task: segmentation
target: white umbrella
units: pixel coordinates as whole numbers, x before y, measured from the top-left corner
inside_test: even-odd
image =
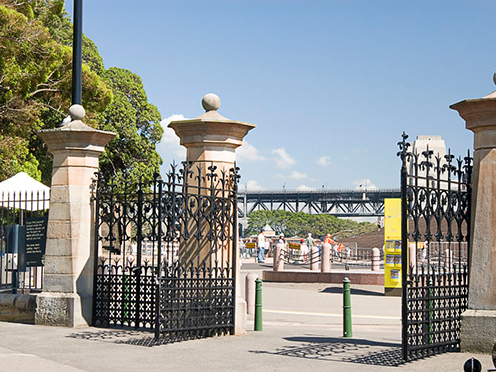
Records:
[[[0,183],[0,207],[7,208],[15,208],[32,211],[41,210],[49,209],[50,188],[32,178],[28,174],[21,172],[14,176]]]

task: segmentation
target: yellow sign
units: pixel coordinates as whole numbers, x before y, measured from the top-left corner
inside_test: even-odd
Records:
[[[246,243],[245,246],[247,248],[256,248],[256,243]]]
[[[401,288],[402,284],[401,280],[402,260],[402,248],[401,225],[401,199],[397,198],[398,199],[385,199],[384,222],[384,275],[385,295],[401,296]]]
[[[289,242],[288,245],[289,245],[289,249],[300,250],[301,248],[301,244],[299,243],[295,243]]]

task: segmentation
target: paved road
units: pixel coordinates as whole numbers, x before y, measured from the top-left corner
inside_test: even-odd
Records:
[[[451,353],[403,364],[400,357],[400,299],[381,296],[379,287],[352,287],[353,338],[343,338],[341,318],[342,295],[339,286],[316,284],[297,284],[263,283],[264,320],[262,332],[252,332],[253,318],[249,315],[248,322],[249,328],[246,336],[227,336],[149,347],[150,335],[133,331],[113,330],[93,328],[73,329],[4,323],[0,323],[0,372],[24,371],[84,371],[88,372],[193,371],[309,371],[313,372],[328,371],[350,372],[363,371],[462,371],[463,362],[473,355],[458,353]],[[485,370],[492,367],[489,355],[477,355]],[[251,267],[244,265],[242,274],[259,270],[259,266]]]

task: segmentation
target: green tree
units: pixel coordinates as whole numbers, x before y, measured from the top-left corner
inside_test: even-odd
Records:
[[[0,159],[4,162],[0,172],[0,181],[22,170],[50,185],[52,160],[45,145],[35,133],[40,129],[56,127],[66,115],[71,104],[72,60],[72,24],[64,10],[64,0],[0,0]],[[107,179],[121,177],[123,171],[128,171],[134,181],[141,175],[144,181],[150,180],[158,170],[162,160],[155,150],[156,143],[160,141],[162,132],[159,110],[148,102],[141,79],[129,71],[116,68],[105,69],[102,59],[95,44],[83,34],[83,58],[82,103],[86,110],[85,124],[96,128],[113,131],[118,135],[110,142],[101,160],[101,169]]]
[[[376,229],[376,225],[365,222],[360,223],[350,220],[340,219],[331,215],[312,215],[301,212],[297,213],[293,213],[288,211],[275,211],[259,210],[249,214],[248,227],[245,232],[245,236],[257,234],[266,224],[269,224],[277,234],[283,233],[287,236],[304,236],[310,232],[315,236],[321,236],[330,233],[334,235],[336,234],[341,238],[358,235]]]
[[[35,134],[39,129],[55,127],[63,119],[63,113],[70,104],[72,51],[70,47],[62,44],[53,38],[45,23],[63,17],[63,1],[30,1],[0,0],[0,158],[3,164],[0,170],[0,180],[7,178],[20,171],[25,171],[36,179],[49,183],[51,176],[51,162],[45,147]],[[111,92],[103,80],[85,64],[83,71],[83,97],[88,103],[87,108],[89,112],[101,112],[111,99]],[[90,116],[90,123],[95,121],[96,115]]]
[[[123,178],[123,170],[127,171],[129,180],[136,182],[141,175],[144,181],[152,179],[154,173],[159,171],[162,160],[156,151],[156,144],[162,139],[163,129],[160,124],[161,116],[156,107],[148,102],[141,78],[137,75],[127,70],[113,67],[106,71],[105,78],[112,90],[114,99],[99,117],[99,129],[115,132],[116,136],[108,145],[104,154],[101,158],[100,169],[106,179]]]

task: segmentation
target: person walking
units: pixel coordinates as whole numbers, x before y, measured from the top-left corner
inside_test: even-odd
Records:
[[[307,246],[306,241],[305,239],[301,239],[300,246],[301,255],[300,259],[304,262],[306,261],[306,258],[309,251],[308,244]]]
[[[324,244],[335,244],[335,242],[332,238],[332,235],[331,234],[327,234],[325,239],[324,240]]]
[[[259,248],[258,255],[258,263],[264,263],[264,254],[266,242],[265,237],[262,230],[258,236],[258,250]]]
[[[310,251],[311,249],[314,245],[315,244],[315,240],[312,238],[312,234],[310,233],[308,233],[308,235],[306,239],[305,238],[305,243],[307,246]]]

